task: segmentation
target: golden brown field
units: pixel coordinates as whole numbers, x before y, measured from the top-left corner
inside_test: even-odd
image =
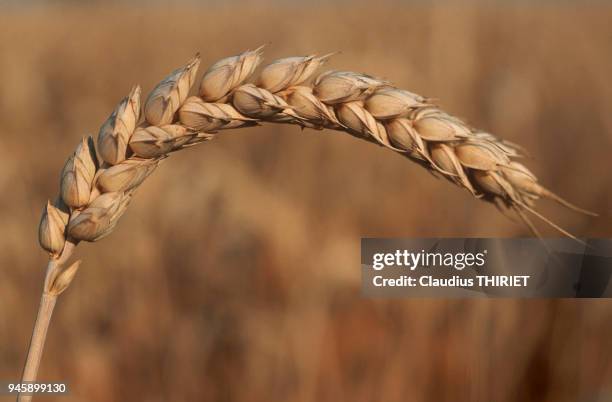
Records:
[[[45,397],[45,401],[355,401],[612,401],[612,303],[604,300],[373,300],[360,297],[360,237],[530,236],[528,230],[498,213],[495,209],[390,152],[342,134],[280,126],[267,126],[223,133],[216,140],[171,157],[142,187],[115,233],[95,245],[84,244],[76,254],[85,261],[73,285],[60,300],[49,335],[39,379],[69,382],[71,396]],[[267,42],[266,60],[293,55],[342,50],[327,66],[362,71],[389,79],[401,87],[438,99],[446,110],[504,138],[524,145],[535,157],[527,163],[546,185],[575,203],[603,214],[600,218],[583,217],[543,201],[541,210],[579,237],[612,237],[612,86],[609,75],[612,70],[612,6],[578,3],[429,5],[420,2],[332,3],[233,2],[67,6],[0,6],[0,224],[0,380],[18,380],[38,303],[46,256],[37,246],[36,229],[43,204],[58,193],[59,170],[81,136],[94,133],[133,84],[140,83],[146,93],[164,76],[200,51],[204,67],[221,58]],[[545,234],[556,237],[556,232],[541,226]]]

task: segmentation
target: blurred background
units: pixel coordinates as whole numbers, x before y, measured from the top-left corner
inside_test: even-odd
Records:
[[[224,132],[216,140],[172,156],[142,187],[115,233],[97,244],[81,244],[76,255],[85,261],[74,283],[57,304],[39,378],[70,383],[71,396],[43,397],[48,401],[433,401],[612,401],[612,301],[602,300],[374,300],[360,297],[360,237],[502,237],[531,236],[525,227],[502,216],[497,210],[393,153],[339,133],[278,126]],[[58,193],[59,171],[83,134],[95,134],[120,99],[138,82],[146,92],[171,71],[200,51],[204,68],[219,59],[268,42],[265,59],[341,50],[327,67],[362,71],[389,79],[401,87],[439,100],[444,109],[482,128],[526,147],[534,157],[526,162],[547,186],[579,205],[602,213],[598,219],[583,217],[543,201],[540,210],[579,237],[611,237],[612,65],[612,7],[604,2],[501,2],[439,3],[387,1],[367,2],[243,2],[25,3],[0,1],[0,324],[0,380],[17,380],[22,368],[41,289],[47,255],[37,245],[37,226],[43,204]],[[558,236],[554,231],[540,225],[546,236]]]

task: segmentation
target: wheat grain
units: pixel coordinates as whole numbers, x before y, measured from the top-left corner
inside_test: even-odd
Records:
[[[137,188],[157,167],[161,159],[176,151],[210,139],[221,130],[251,126],[266,122],[294,124],[306,128],[339,130],[395,151],[418,163],[434,173],[466,189],[476,197],[516,211],[529,227],[536,230],[523,211],[545,219],[532,208],[539,197],[549,198],[578,211],[591,214],[570,204],[540,185],[535,175],[516,160],[521,154],[520,147],[472,127],[441,110],[431,99],[394,87],[390,82],[366,75],[348,71],[329,71],[314,78],[315,71],[332,55],[283,58],[263,68],[255,84],[247,82],[262,60],[262,47],[218,61],[206,71],[199,86],[199,96],[187,97],[195,81],[200,59],[197,55],[183,67],[175,70],[155,87],[144,103],[144,122],[140,123],[141,90],[137,85],[119,104],[99,130],[97,154],[91,137],[82,140],[62,171],[59,199],[53,204],[47,203],[39,228],[40,245],[51,254],[41,304],[23,376],[24,381],[35,381],[46,330],[57,295],[67,288],[78,267],[78,263],[67,269],[62,268],[79,241],[97,241],[113,231]],[[31,397],[21,395],[19,400],[26,401]],[[549,222],[564,233],[571,235]]]

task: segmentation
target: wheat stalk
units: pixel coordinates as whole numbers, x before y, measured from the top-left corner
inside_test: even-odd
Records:
[[[217,62],[208,69],[201,80],[197,96],[187,97],[195,80],[201,59],[197,56],[159,83],[145,101],[141,120],[141,91],[137,86],[123,99],[100,129],[97,139],[97,152],[92,137],[84,138],[64,166],[61,176],[60,195],[54,203],[47,203],[39,227],[39,242],[50,256],[40,307],[23,375],[23,381],[35,381],[50,318],[58,295],[68,287],[79,266],[79,261],[66,269],[62,268],[80,241],[95,242],[111,232],[126,209],[137,188],[156,168],[161,160],[174,152],[211,139],[221,130],[258,125],[262,123],[287,123],[305,128],[338,130],[390,149],[418,163],[437,176],[442,177],[462,187],[478,198],[494,203],[501,209],[515,211],[533,231],[537,231],[524,212],[532,213],[568,236],[574,237],[535,211],[533,202],[542,197],[552,199],[574,210],[592,214],[574,206],[538,184],[536,176],[516,160],[522,155],[520,147],[472,127],[441,110],[433,100],[395,87],[391,83],[368,75],[345,71],[328,71],[313,79],[316,71],[332,55],[283,58],[275,61],[263,68],[253,83],[247,83],[262,60],[262,47]],[[28,401],[32,398],[21,394],[18,401]]]

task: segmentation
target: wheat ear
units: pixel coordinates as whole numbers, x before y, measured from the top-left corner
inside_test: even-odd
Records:
[[[60,195],[54,203],[47,203],[39,227],[40,245],[51,254],[43,295],[23,376],[24,381],[35,381],[46,332],[57,296],[68,286],[79,264],[62,269],[78,241],[97,241],[111,232],[126,209],[136,189],[156,168],[161,160],[174,152],[211,139],[221,130],[258,125],[265,122],[294,124],[303,128],[338,130],[390,149],[420,164],[438,177],[442,177],[464,188],[476,197],[516,211],[528,223],[524,211],[534,214],[534,202],[541,197],[550,198],[572,208],[577,209],[540,185],[534,175],[516,160],[522,155],[519,147],[473,127],[441,110],[433,100],[395,87],[389,82],[364,74],[347,71],[329,71],[314,77],[318,68],[327,62],[331,55],[283,58],[265,66],[254,81],[247,83],[262,60],[262,47],[218,61],[205,72],[200,82],[198,96],[188,96],[195,81],[200,60],[198,55],[159,83],[148,96],[141,111],[141,90],[136,86],[118,105],[100,129],[96,148],[92,137],[84,138],[65,164],[61,174]],[[30,397],[22,396],[17,400],[28,401]]]

